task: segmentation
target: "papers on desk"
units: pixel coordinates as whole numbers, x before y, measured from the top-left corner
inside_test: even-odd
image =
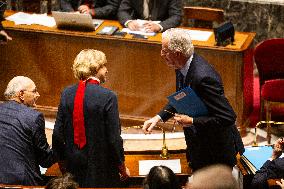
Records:
[[[174,173],[181,173],[181,168],[180,159],[175,159],[171,160],[140,160],[139,163],[139,175],[147,175],[152,167],[156,166],[160,166],[161,165],[169,167]]]
[[[15,25],[19,25],[22,24],[27,25],[36,24],[45,26],[49,27],[53,27],[56,25],[55,21],[53,17],[47,16],[47,14],[31,14],[20,12],[18,12],[6,18],[6,20],[13,21],[15,22]]]
[[[153,36],[157,33],[153,32],[149,32],[139,31],[134,31],[127,28],[124,28],[120,31],[125,32],[131,34],[138,34],[146,36]]]
[[[129,33],[132,34],[138,34],[146,36],[153,36],[157,34],[154,32],[146,32],[146,31],[143,25],[147,22],[149,22],[148,20],[144,20],[138,19],[135,21],[137,21],[139,25],[139,29],[138,31],[134,31],[127,28],[123,28],[122,31],[123,32]],[[159,22],[161,21],[150,21],[153,22],[157,24],[161,23]]]
[[[47,170],[47,168],[44,168],[40,166],[40,171],[43,176],[45,174]]]
[[[210,31],[193,30],[187,30],[191,37],[191,40],[202,41],[208,41],[209,37],[214,33]]]

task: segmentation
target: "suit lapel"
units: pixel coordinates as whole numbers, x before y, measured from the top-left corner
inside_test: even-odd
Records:
[[[137,6],[137,10],[139,11],[137,11],[140,18],[141,15],[143,19],[144,18],[143,14],[144,6],[144,0],[139,0],[135,1],[138,2],[134,4],[137,4],[133,6]]]

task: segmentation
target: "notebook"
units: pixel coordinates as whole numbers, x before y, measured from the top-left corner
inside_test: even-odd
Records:
[[[103,20],[96,19],[92,19],[91,15],[89,14],[82,14],[74,12],[66,12],[52,11],[52,16],[54,17],[56,24],[58,28],[63,29],[89,31],[96,30],[103,22]]]
[[[248,167],[253,174],[262,167],[263,164],[271,157],[273,149],[271,146],[261,146],[257,147],[246,147],[242,157],[241,158],[244,162]]]

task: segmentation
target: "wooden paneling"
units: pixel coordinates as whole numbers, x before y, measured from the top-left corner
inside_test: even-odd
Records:
[[[46,107],[57,107],[60,99],[60,94],[64,87],[78,82],[74,79],[71,69],[75,56],[83,49],[89,48],[101,50],[106,54],[108,62],[108,79],[105,86],[118,93],[119,109],[120,114],[139,117],[150,117],[156,114],[167,101],[166,97],[172,93],[175,89],[175,80],[174,71],[167,67],[160,57],[161,42],[160,44],[161,34],[151,37],[147,40],[132,39],[130,34],[123,38],[96,35],[97,31],[93,32],[80,32],[59,30],[55,28],[50,28],[35,25],[29,26],[15,26],[13,22],[3,21],[7,31],[14,39],[5,46],[0,46],[0,100],[4,100],[3,93],[8,83],[15,75],[24,75],[29,77],[35,81],[41,96],[37,103]],[[224,83],[225,93],[238,116],[237,121],[238,126],[242,126],[248,114],[248,109],[244,103],[244,93],[243,89],[244,73],[244,67],[243,58],[255,35],[254,33],[238,33],[237,31],[235,45],[230,45],[226,47],[220,47],[214,46],[214,38],[213,34],[207,42],[193,41],[196,52],[208,60],[217,70],[220,74]],[[112,21],[105,21],[102,25],[115,25],[121,27],[118,22]]]

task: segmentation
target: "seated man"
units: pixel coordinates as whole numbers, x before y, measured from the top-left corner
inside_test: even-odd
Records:
[[[78,12],[86,14],[91,14],[92,18],[105,19],[116,19],[117,11],[121,0],[60,0],[60,6],[62,11],[67,12],[74,12],[78,11]]]
[[[139,31],[140,30],[148,32],[161,32],[166,30],[170,28],[176,27],[180,25],[182,18],[182,11],[181,4],[182,6],[181,0],[122,0],[122,1],[118,10],[118,19],[120,23],[131,30]],[[141,23],[136,19],[149,20]],[[155,21],[160,21],[159,23]]]
[[[265,162],[261,168],[256,173],[252,181],[252,188],[259,189],[264,189],[268,188],[268,185],[267,180],[269,179],[284,178],[284,158],[282,154],[284,149],[284,140],[282,137],[278,139],[274,145],[273,153],[272,154],[270,159]]]
[[[33,109],[36,101],[40,95],[39,94],[34,83],[30,78],[22,76],[15,77],[9,82],[4,94],[7,101],[1,104],[0,105],[0,152],[1,150],[0,159],[0,183],[5,184],[32,185],[43,185],[39,165],[46,168],[51,166],[55,162],[54,159],[53,153],[48,144],[45,133],[45,123],[43,114]]]
[[[6,3],[1,0],[0,3],[0,44],[7,42],[8,40],[12,40],[13,39],[9,36],[8,35],[5,31],[1,22],[5,19],[4,18],[3,16],[5,11],[6,5]]]

